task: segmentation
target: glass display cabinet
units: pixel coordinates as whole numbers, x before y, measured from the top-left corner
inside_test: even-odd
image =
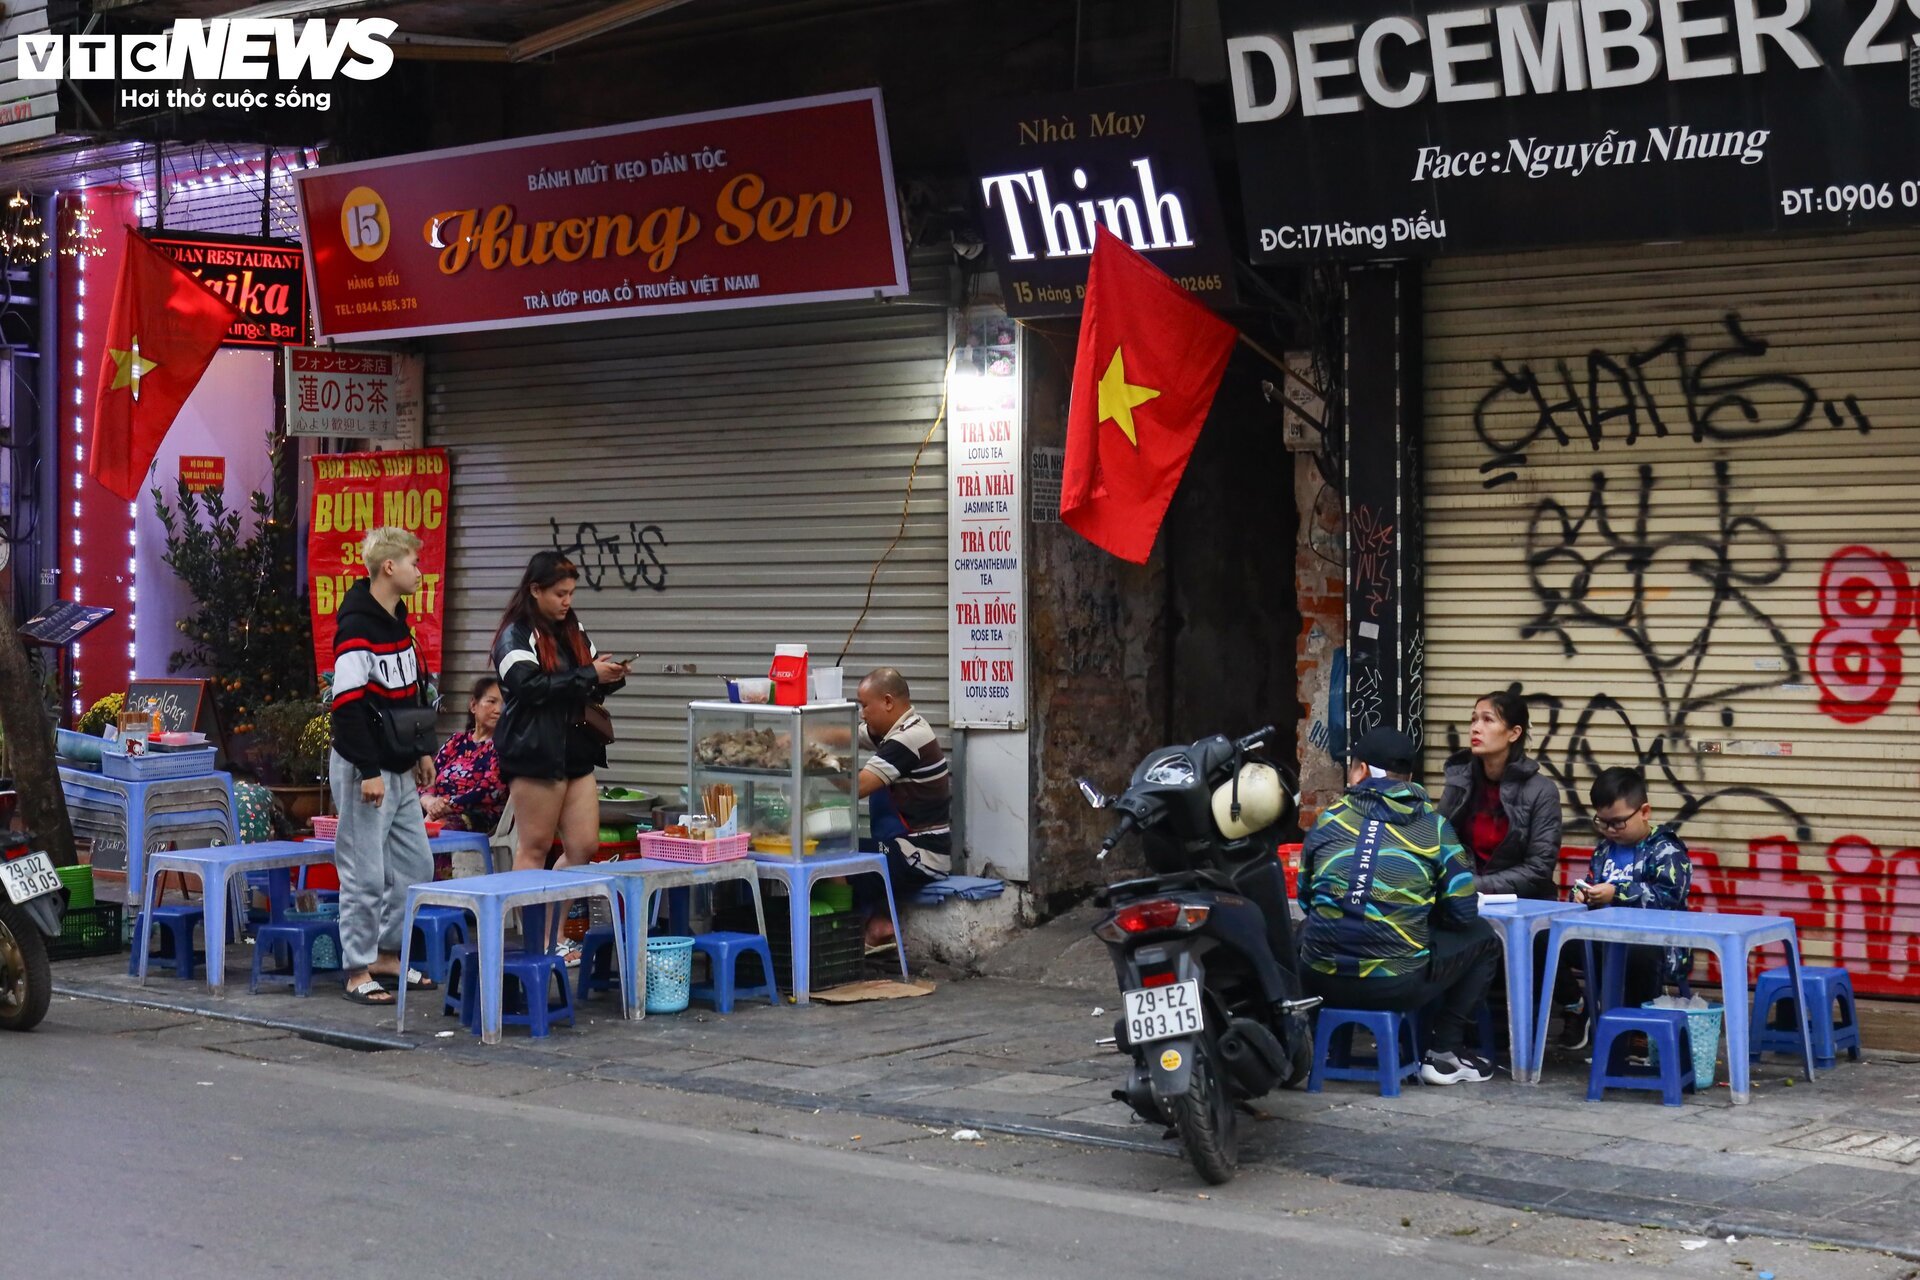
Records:
[[[689,813],[704,813],[715,799],[732,804],[740,832],[751,835],[754,857],[793,859],[851,854],[857,850],[857,807],[858,705],[848,700],[793,707],[700,700],[689,704],[688,741]]]

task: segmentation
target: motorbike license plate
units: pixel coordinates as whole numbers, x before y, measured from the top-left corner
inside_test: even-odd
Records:
[[[1138,1045],[1173,1038],[1198,1034],[1203,1026],[1198,982],[1190,980],[1161,987],[1128,991],[1124,995],[1128,1043]]]
[[[10,902],[22,904],[48,893],[57,892],[62,886],[48,855],[44,853],[34,853],[10,862],[0,863],[0,886],[4,887]]]

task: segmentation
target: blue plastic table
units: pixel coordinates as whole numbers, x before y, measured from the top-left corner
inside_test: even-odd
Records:
[[[1586,912],[1586,907],[1571,902],[1523,899],[1511,902],[1481,904],[1480,916],[1493,926],[1504,950],[1512,1077],[1517,1083],[1537,1082],[1542,1060],[1530,1052],[1534,1043],[1532,1018],[1534,1005],[1533,978],[1533,940],[1559,916]]]
[[[886,856],[879,853],[855,853],[832,856],[797,858],[790,855],[756,854],[751,856],[761,878],[778,880],[787,887],[790,907],[791,951],[793,959],[793,995],[797,1005],[810,1004],[811,885],[815,880],[876,873],[882,878],[893,928],[902,979],[908,974],[903,935]]]
[[[753,861],[744,858],[700,865],[660,859],[631,859],[555,869],[561,872],[611,878],[618,888],[622,910],[616,915],[625,948],[625,961],[621,970],[623,995],[629,1019],[645,1019],[646,935],[654,894],[673,889],[740,881],[749,886],[760,934],[765,935],[767,926],[759,884],[759,869]]]
[[[477,925],[475,944],[479,960],[478,985],[482,1043],[497,1044],[502,1035],[504,936],[506,910],[586,897],[606,899],[610,912],[618,909],[615,882],[607,875],[574,872],[527,870],[412,885],[408,890],[401,931],[400,973],[408,972],[413,920],[420,905],[448,905],[473,912]],[[405,982],[400,983],[396,1005],[397,1028],[403,1032],[407,995]],[[623,974],[628,972],[624,938],[616,930],[616,960]]]
[[[269,842],[253,844],[154,852],[147,857],[142,903],[152,904],[159,875],[169,870],[198,876],[202,883],[207,958],[206,980],[214,994],[224,994],[225,966],[224,952],[229,928],[229,908],[235,874],[332,862],[332,845],[321,847],[312,842]],[[147,974],[147,955],[144,947],[138,961],[138,976],[144,985]]]
[[[1540,999],[1533,1062],[1543,1062],[1551,996],[1561,948],[1569,939],[1608,944],[1606,989],[1595,997],[1600,1011],[1618,1004],[1623,990],[1626,945],[1699,948],[1714,952],[1722,974],[1724,1019],[1732,1098],[1737,1105],[1750,1102],[1748,957],[1753,950],[1775,943],[1785,943],[1799,1013],[1807,1081],[1813,1081],[1815,1072],[1796,926],[1789,917],[1736,915],[1612,907],[1554,918],[1550,928],[1546,971]]]

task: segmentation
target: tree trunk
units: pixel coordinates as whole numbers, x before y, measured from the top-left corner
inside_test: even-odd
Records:
[[[55,760],[53,727],[49,722],[35,672],[16,627],[10,619],[0,624],[0,723],[10,750],[21,819],[37,840],[37,848],[48,853],[56,866],[75,865],[74,839]]]

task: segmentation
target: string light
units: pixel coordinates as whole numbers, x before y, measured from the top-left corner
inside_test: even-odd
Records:
[[[17,189],[7,200],[4,214],[0,214],[0,256],[10,265],[30,265],[45,261],[51,252],[44,222],[34,210],[31,200]]]
[[[62,255],[82,260],[104,256],[105,250],[102,230],[94,225],[92,211],[83,201],[75,204],[63,230],[59,251]]]

